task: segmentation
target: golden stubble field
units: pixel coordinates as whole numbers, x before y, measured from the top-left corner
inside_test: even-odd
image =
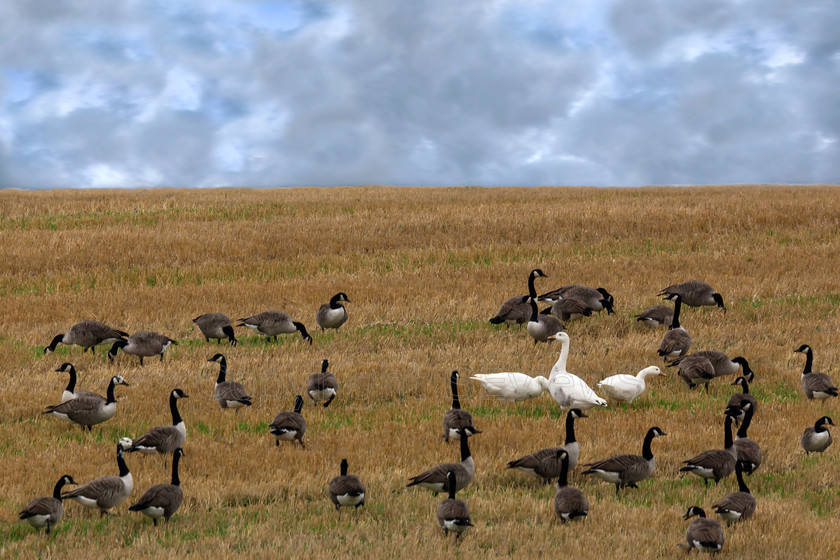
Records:
[[[616,311],[567,325],[572,347],[567,368],[593,385],[605,376],[662,364],[655,352],[663,332],[638,325],[632,315],[657,302],[656,292],[673,282],[704,278],[722,293],[729,310],[684,308],[681,322],[693,336],[693,350],[712,349],[746,357],[757,374],[752,390],[761,403],[749,435],[764,448],[764,465],[747,481],[758,501],[757,515],[744,525],[728,529],[724,555],[735,558],[840,557],[840,468],[837,445],[807,458],[799,446],[800,432],[824,414],[840,417],[840,402],[806,402],[798,387],[804,356],[792,352],[802,342],[814,347],[816,368],[840,380],[838,327],[840,250],[840,189],[746,186],[719,188],[604,189],[362,188],[258,190],[0,191],[0,305],[0,557],[68,557],[92,553],[117,557],[427,557],[480,558],[549,555],[622,558],[682,556],[685,508],[696,503],[711,513],[711,503],[737,487],[733,476],[706,490],[700,478],[677,473],[682,461],[705,449],[722,447],[722,409],[732,391],[731,378],[713,380],[710,394],[691,392],[670,368],[633,406],[594,410],[576,424],[582,464],[620,452],[639,453],[645,429],[658,424],[669,436],[654,441],[655,477],[615,498],[613,486],[572,473],[572,483],[587,494],[592,507],[585,523],[562,526],[553,514],[553,488],[505,467],[507,461],[563,439],[563,414],[547,393],[527,403],[498,403],[467,378],[476,373],[511,371],[548,375],[560,346],[534,345],[525,330],[488,324],[503,299],[525,293],[528,271],[539,266],[550,278],[536,280],[539,292],[572,283],[606,287],[615,297]],[[170,424],[166,396],[178,386],[191,396],[179,403],[189,431],[181,473],[186,502],[168,525],[157,526],[127,509],[150,485],[170,480],[161,458],[128,455],[136,489],[111,518],[66,502],[64,519],[49,537],[16,520],[30,498],[50,494],[58,477],[67,472],[80,482],[117,473],[113,443],[121,436],[136,437],[152,426]],[[441,462],[458,460],[458,445],[441,440],[441,418],[450,405],[448,378],[453,368],[462,372],[461,401],[483,432],[471,439],[477,477],[459,496],[469,504],[476,527],[459,542],[444,538],[434,518],[441,495],[405,486],[408,477]],[[95,356],[70,346],[42,355],[51,338],[82,319],[98,319],[125,331],[154,330],[181,341],[160,360],[147,358],[145,368],[123,353],[111,364],[100,347]],[[113,373],[121,374],[132,386],[117,388],[118,415],[89,433],[40,411],[59,401],[68,376],[53,371],[65,360],[77,365],[80,388],[102,392]],[[235,319],[268,309],[282,309],[306,324],[315,340],[311,347],[294,334],[269,343],[242,327],[237,348],[205,342],[191,319],[214,310]],[[289,443],[276,448],[267,426],[278,411],[287,410],[325,357],[341,383],[339,396],[328,410],[305,402],[306,450]],[[368,486],[367,506],[338,516],[325,493],[344,456]],[[244,383],[255,400],[252,408],[222,413],[212,395],[218,366],[206,360],[219,350],[228,356],[228,378]],[[350,319],[340,330],[321,334],[314,322],[315,310],[339,290],[348,293]]]

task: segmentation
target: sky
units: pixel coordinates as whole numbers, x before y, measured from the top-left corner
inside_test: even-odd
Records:
[[[787,184],[840,183],[840,0],[337,0],[333,1],[201,0],[48,1],[4,0],[0,5],[0,188],[268,187],[362,185],[571,185],[616,186],[758,183]]]

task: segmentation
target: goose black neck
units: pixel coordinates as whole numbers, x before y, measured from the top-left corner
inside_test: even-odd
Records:
[[[746,378],[742,377],[740,383],[740,384],[742,388],[742,393],[745,394],[749,394],[749,383],[746,379]]]
[[[348,468],[348,463],[346,459],[341,460],[340,469],[340,475],[343,476],[347,476]]]
[[[738,484],[739,492],[750,493],[749,489],[745,483],[743,476],[742,470],[743,470],[739,461],[736,465],[735,473]]]
[[[325,358],[322,362],[321,373],[326,373],[329,367],[329,361],[326,359]]]
[[[806,362],[804,367],[803,374],[807,374],[812,372],[813,352],[809,346],[804,353],[806,357]]]
[[[737,432],[737,438],[747,438],[747,431],[749,427],[754,413],[752,405],[751,405],[744,411],[744,418]]]
[[[456,495],[456,489],[457,481],[456,476],[454,471],[449,471],[447,475],[448,485],[448,498],[454,500]]]
[[[57,345],[63,341],[64,334],[59,334],[54,337],[49,345],[45,350],[45,352],[52,352],[56,350]]]
[[[330,300],[330,308],[333,309],[339,309],[343,307],[341,303],[338,301],[340,301],[341,293],[334,295]]]
[[[820,433],[824,432],[828,430],[825,425],[826,423],[824,419],[825,418],[820,418],[815,424],[814,428],[815,432]]]
[[[467,432],[463,431],[460,435],[460,446],[461,460],[462,462],[468,459],[471,455],[468,443],[469,438]]]
[[[232,326],[226,324],[222,329],[223,334],[227,336],[231,345],[236,345],[236,340]]]
[[[671,329],[676,329],[680,328],[679,317],[680,312],[681,308],[681,296],[677,295],[674,300],[674,309],[671,327]]]
[[[61,495],[61,491],[66,482],[64,476],[62,476],[55,485],[53,494],[53,498],[58,499],[56,500],[62,501]]]
[[[293,320],[293,324],[295,327],[301,334],[301,335],[305,341],[306,340],[310,339],[310,337],[305,327],[302,323],[294,321]]]
[[[732,430],[732,424],[733,418],[728,415],[725,417],[724,436],[724,449],[728,450],[732,448],[733,443]]]
[[[226,359],[222,356],[219,362],[220,367],[219,374],[217,379],[217,383],[221,383],[225,382],[226,376]]]
[[[574,422],[575,418],[571,411],[567,413],[565,425],[566,432],[565,439],[565,444],[574,443],[576,440],[574,428]]]
[[[565,453],[561,461],[561,468],[558,480],[558,486],[563,487],[568,486],[568,478],[569,458],[567,453]]]
[[[529,294],[530,297],[536,299],[537,296],[535,288],[535,281],[536,275],[532,272],[529,276],[528,282]]]
[[[649,430],[643,442],[642,455],[645,460],[650,461],[653,457],[651,446],[652,441],[655,437],[655,433],[651,430]]]
[[[529,301],[531,308],[531,313],[530,322],[538,322],[538,310],[535,298],[531,297]]]
[[[175,486],[180,486],[179,471],[179,462],[182,454],[180,450],[175,452],[173,458],[172,469],[171,484]]]
[[[124,454],[118,443],[117,461],[119,468],[119,476],[123,477],[131,473],[124,459]]]
[[[71,365],[69,371],[68,370],[69,376],[69,381],[67,386],[66,391],[73,393],[75,389],[75,386],[77,382],[77,376],[76,372],[75,367]]]
[[[460,405],[458,393],[457,378],[457,371],[452,371],[450,382],[452,394],[452,409],[461,409]]]
[[[107,390],[106,396],[107,396],[106,400],[106,404],[115,403],[115,391],[116,381],[113,377],[109,383]]]
[[[172,417],[172,424],[176,425],[183,421],[178,410],[177,403],[178,399],[173,391],[170,395],[169,402],[170,410]]]
[[[297,396],[295,400],[294,407],[294,412],[300,414],[303,404],[303,400],[301,396]]]

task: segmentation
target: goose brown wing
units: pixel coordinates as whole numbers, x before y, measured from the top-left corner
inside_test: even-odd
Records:
[[[62,507],[61,502],[53,497],[41,497],[31,500],[29,503],[20,513],[19,518],[24,519],[35,516],[42,515],[52,515],[58,512]]]

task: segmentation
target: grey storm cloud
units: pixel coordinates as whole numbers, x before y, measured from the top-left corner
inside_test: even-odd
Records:
[[[166,2],[162,0],[132,0],[116,3],[10,0],[0,5],[0,188],[177,186],[182,187],[388,184],[407,185],[611,185],[760,183],[837,183],[840,176],[840,111],[835,84],[840,83],[840,13],[834,1],[613,0],[591,1],[487,0],[395,2],[391,0]]]

